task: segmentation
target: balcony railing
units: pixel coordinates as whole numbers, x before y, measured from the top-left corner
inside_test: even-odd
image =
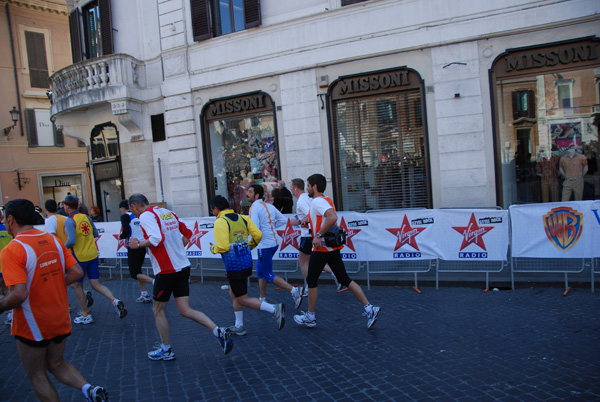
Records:
[[[143,83],[139,74],[143,74],[143,62],[125,54],[114,54],[77,63],[59,70],[50,77],[50,82],[52,93],[52,115],[74,108],[84,107],[90,104],[120,99],[131,96],[131,89],[139,88]]]

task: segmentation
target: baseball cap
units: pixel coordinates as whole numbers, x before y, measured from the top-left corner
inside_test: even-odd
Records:
[[[66,204],[71,207],[76,208],[77,208],[78,204],[79,204],[79,200],[76,196],[72,195],[67,195],[63,201],[64,204]]]
[[[122,200],[119,204],[119,208],[129,209],[129,205],[128,200]]]

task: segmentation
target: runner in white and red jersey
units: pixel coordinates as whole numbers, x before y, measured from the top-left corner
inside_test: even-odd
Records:
[[[300,315],[295,315],[294,319],[297,324],[309,327],[315,327],[317,323],[315,314],[318,295],[318,279],[326,264],[329,265],[340,283],[348,288],[364,307],[364,315],[368,317],[367,328],[371,328],[379,316],[380,307],[371,305],[360,286],[347,275],[340,251],[344,246],[332,247],[326,247],[322,241],[323,236],[337,223],[337,214],[332,200],[323,194],[326,188],[326,178],[320,174],[313,174],[307,180],[307,193],[313,200],[310,207],[309,216],[310,227],[313,238],[313,251],[310,257],[306,281],[308,286],[308,311]]]
[[[193,233],[179,219],[175,213],[164,208],[149,205],[147,198],[141,194],[134,194],[129,199],[130,208],[134,215],[139,218],[144,235],[144,240],[140,241],[134,237],[130,238],[129,247],[134,250],[140,247],[145,247],[149,248],[155,279],[153,290],[153,310],[156,324],[161,340],[161,345],[155,350],[149,351],[148,356],[150,360],[173,360],[175,356],[169,340],[169,328],[165,312],[168,301],[173,293],[177,308],[181,315],[194,321],[210,329],[221,345],[225,354],[229,353],[233,347],[230,328],[219,327],[207,316],[202,312],[189,308],[189,289],[190,263],[186,255],[185,248]]]

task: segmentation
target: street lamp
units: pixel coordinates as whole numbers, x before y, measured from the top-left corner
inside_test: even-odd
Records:
[[[7,136],[10,132],[16,125],[19,119],[20,111],[15,108],[17,107],[13,106],[12,110],[9,111],[11,118],[13,122],[13,125],[8,127],[4,128],[4,135]]]

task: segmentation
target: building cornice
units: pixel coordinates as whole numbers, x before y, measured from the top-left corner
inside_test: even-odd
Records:
[[[25,8],[58,14],[67,16],[68,12],[66,2],[64,4],[60,4],[53,2],[41,0],[8,0],[1,3],[8,3],[15,6]]]

